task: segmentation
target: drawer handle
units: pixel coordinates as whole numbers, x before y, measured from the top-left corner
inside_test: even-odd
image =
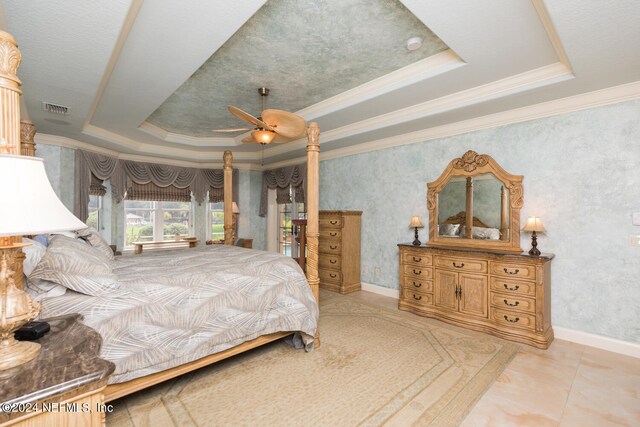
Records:
[[[508,302],[507,299],[502,300],[504,301],[505,305],[512,306],[510,307],[515,307],[519,305],[519,301],[517,301],[514,303],[513,304]]]
[[[421,258],[416,258],[414,255],[412,258],[414,262],[421,262],[422,258],[420,257]]]
[[[416,272],[416,269],[413,269],[413,274],[420,275],[421,275],[422,271],[423,270],[417,270]]]
[[[456,264],[456,262],[452,262],[452,265],[456,268],[463,268],[465,264],[463,263],[462,263],[459,265]]]
[[[331,232],[329,233],[331,237],[333,237],[337,236],[337,232]]]
[[[519,285],[515,285],[514,287],[509,287],[506,283],[502,285],[504,286],[504,288],[508,290],[515,291],[517,291],[519,289]]]
[[[514,269],[516,270],[512,272],[510,271],[506,268],[503,268],[504,272],[511,275],[515,275],[519,273],[519,269]]]
[[[334,250],[337,249],[337,245],[330,245],[330,249]]]
[[[509,322],[512,323],[516,323],[521,319],[518,317],[516,317],[515,320],[513,320],[509,319],[507,315],[504,315],[504,319]]]
[[[330,273],[330,277],[332,278],[336,278],[338,276],[336,274],[332,273]]]
[[[331,259],[329,260],[331,264],[336,264],[337,262],[337,260],[333,259]]]
[[[414,280],[413,282],[413,286],[417,288],[420,288],[422,285],[422,283],[418,282],[417,284]]]
[[[416,300],[421,300],[422,298],[422,296],[421,295],[417,296],[414,294],[413,293],[413,298]]]
[[[330,224],[333,225],[337,225],[338,223],[338,221],[336,220],[330,220]]]

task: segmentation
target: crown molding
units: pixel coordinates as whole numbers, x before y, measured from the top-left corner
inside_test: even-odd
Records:
[[[563,46],[543,0],[532,0],[533,5],[538,15],[557,56],[560,62],[564,64],[568,69],[572,70],[572,68]]]
[[[332,113],[415,83],[450,71],[463,66],[467,64],[453,51],[448,49],[368,82],[310,106],[296,112],[296,114],[303,116],[309,121]]]
[[[321,161],[386,149],[398,146],[433,140],[486,129],[584,110],[633,100],[640,99],[640,81],[635,82],[546,102],[462,121],[382,139],[370,141],[356,145],[322,152],[322,144],[326,138],[321,134],[320,159]],[[275,168],[298,164],[305,161],[305,157],[297,157],[297,158],[267,164],[267,168]]]
[[[79,149],[109,156],[120,159],[142,162],[164,164],[184,167],[205,168],[222,168],[223,164],[222,159],[222,152],[220,155],[220,161],[206,162],[196,162],[172,159],[168,158],[122,153],[114,150],[96,146],[88,143],[65,137],[41,133],[37,133],[35,137],[35,141],[37,145],[52,145],[72,149]],[[265,167],[251,163],[244,163],[234,163],[234,168],[245,170],[253,170],[262,171]]]
[[[202,147],[222,147],[237,146],[242,144],[242,142],[236,138],[222,137],[196,137],[188,135],[169,132],[162,128],[147,121],[144,121],[139,127],[139,129],[163,141],[187,145]]]
[[[483,85],[475,87],[378,116],[367,119],[321,133],[323,142],[332,141],[386,127],[391,126],[457,109],[487,101],[537,88],[573,78],[573,73],[563,64],[559,62]],[[265,154],[269,156],[275,156],[283,154],[292,149],[302,149],[305,145],[304,139],[300,139],[283,146],[278,146],[266,149]]]

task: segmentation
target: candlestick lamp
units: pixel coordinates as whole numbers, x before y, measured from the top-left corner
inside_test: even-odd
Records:
[[[424,228],[424,225],[423,225],[419,216],[412,216],[411,221],[409,225],[410,228],[414,228],[415,230],[415,240],[413,241],[413,245],[416,246],[420,246],[421,244],[420,240],[419,239],[418,229],[420,228]]]
[[[537,232],[543,233],[547,232],[539,217],[529,217],[525,225],[522,230],[526,232],[532,232],[532,247],[529,252],[530,255],[534,256],[538,256],[542,253],[537,249]]]

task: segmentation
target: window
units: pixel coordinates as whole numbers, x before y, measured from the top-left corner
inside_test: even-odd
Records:
[[[102,209],[102,204],[103,196],[91,195],[90,194],[89,199],[88,212],[89,214],[86,222],[87,226],[95,228],[96,230],[100,230],[102,223],[101,213]]]
[[[192,223],[191,202],[168,202],[125,200],[125,247],[132,247],[132,242],[141,241],[163,241],[175,239],[175,235],[185,236],[189,235]]]
[[[219,202],[217,203],[208,203],[208,228],[210,231],[211,240],[224,240],[224,203]]]
[[[297,244],[293,245],[292,230],[292,219],[306,219],[305,204],[303,203],[299,203],[294,201],[294,202],[278,205],[279,243],[279,253],[289,256],[298,256],[298,249]]]

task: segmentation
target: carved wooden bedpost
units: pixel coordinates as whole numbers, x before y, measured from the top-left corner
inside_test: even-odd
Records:
[[[34,140],[36,132],[36,128],[32,121],[27,119],[25,119],[20,121],[20,142],[21,146],[20,150],[20,154],[26,156],[35,156],[36,149],[35,148],[35,142]]]
[[[318,271],[319,249],[319,153],[320,149],[319,144],[319,137],[320,131],[316,122],[311,122],[307,131],[308,140],[307,149],[307,192],[306,196],[307,218],[307,229],[306,233],[307,245],[307,259],[306,274],[309,285],[319,305],[319,282]],[[315,339],[315,347],[319,347],[320,343],[320,333],[318,329]]]
[[[0,30],[0,154],[20,155],[20,108],[21,82],[17,75],[17,71],[21,61],[21,53],[13,36],[6,32]],[[14,282],[19,289],[23,289],[24,283],[23,265],[24,255],[21,251],[9,267],[14,270]],[[0,237],[0,246],[9,246],[13,244],[22,242],[22,236],[12,236],[10,237]],[[4,185],[11,185],[9,182]]]
[[[233,219],[232,206],[233,202],[232,191],[232,177],[233,173],[232,166],[232,162],[233,156],[230,150],[225,151],[223,156],[224,164],[224,245],[233,245]]]

